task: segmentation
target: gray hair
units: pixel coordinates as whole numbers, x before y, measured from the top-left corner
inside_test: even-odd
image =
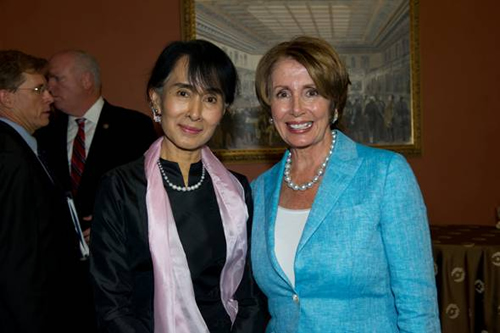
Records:
[[[94,56],[91,55],[84,51],[78,50],[73,50],[75,51],[70,51],[75,57],[76,68],[81,71],[87,71],[91,73],[93,77],[95,87],[100,91],[102,86],[101,79],[101,75],[99,63],[97,61]]]

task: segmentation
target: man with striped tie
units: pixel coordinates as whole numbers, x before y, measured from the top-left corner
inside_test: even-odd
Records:
[[[49,61],[48,87],[54,98],[54,105],[57,110],[49,126],[41,130],[37,135],[42,145],[47,152],[47,159],[57,179],[62,183],[68,194],[73,197],[83,231],[87,241],[90,234],[95,197],[100,178],[106,172],[120,165],[136,159],[143,154],[156,137],[152,121],[149,117],[139,112],[111,105],[101,95],[100,67],[94,57],[83,51],[68,50],[56,53]],[[82,275],[86,276],[82,284],[87,296],[92,294],[88,280],[88,261],[82,263]],[[86,310],[93,312],[92,299],[88,299],[89,306],[83,310],[82,317],[87,316]],[[91,327],[88,331],[92,332],[95,328]],[[89,318],[89,323],[94,320]]]

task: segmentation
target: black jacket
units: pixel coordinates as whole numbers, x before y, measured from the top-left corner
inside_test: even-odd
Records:
[[[75,320],[73,309],[77,300],[72,283],[76,277],[75,268],[77,259],[75,235],[63,193],[60,188],[53,183],[35,154],[21,136],[9,125],[0,120],[0,332],[33,333],[42,332],[71,331]]]

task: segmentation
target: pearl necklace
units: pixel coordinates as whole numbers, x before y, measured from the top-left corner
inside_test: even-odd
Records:
[[[329,152],[324,161],[321,165],[313,179],[310,181],[301,185],[297,185],[292,181],[290,173],[292,162],[291,153],[289,153],[285,164],[284,175],[284,180],[288,187],[295,191],[304,191],[314,186],[318,182],[320,178],[323,174],[327,164],[333,152],[335,146],[336,140],[336,131],[332,131],[332,141]]]
[[[201,178],[198,183],[194,184],[195,185],[185,187],[185,186],[181,187],[174,184],[169,180],[161,164],[160,160],[158,160],[157,164],[159,168],[161,174],[163,178],[169,187],[177,191],[186,192],[192,191],[198,189],[202,184],[205,178],[205,169],[202,165],[202,173]]]

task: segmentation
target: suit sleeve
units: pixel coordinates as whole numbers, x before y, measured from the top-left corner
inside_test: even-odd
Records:
[[[238,174],[238,179],[243,186],[245,191],[245,198],[249,216],[247,224],[248,242],[247,257],[245,265],[245,270],[241,282],[235,295],[235,298],[238,302],[238,312],[237,317],[232,329],[232,333],[254,333],[265,332],[269,316],[267,308],[267,299],[257,285],[253,277],[251,266],[250,246],[251,242],[250,240],[252,227],[253,211],[253,201],[249,184],[246,178]]]
[[[407,162],[399,155],[394,155],[388,167],[381,209],[382,218],[381,225],[384,244],[389,265],[391,281],[391,288],[394,294],[398,317],[397,324],[401,332],[424,333],[440,332],[440,328],[437,304],[437,300],[430,235],[425,206],[416,180]]]
[[[37,209],[26,209],[28,203],[37,205],[35,195],[41,193],[33,191],[32,173],[29,166],[20,158],[20,154],[0,152],[0,198],[2,205],[0,209],[0,273],[0,324],[0,330],[7,329],[23,332],[36,331],[38,327],[44,327],[43,321],[46,316],[47,305],[45,301],[47,297],[44,287],[46,276],[36,263],[37,243],[37,236],[38,223]]]
[[[90,270],[94,287],[95,300],[99,327],[101,332],[140,333],[149,331],[146,323],[148,319],[142,318],[134,311],[131,303],[133,283],[132,273],[127,260],[129,248],[127,244],[126,221],[123,208],[125,204],[123,196],[125,192],[119,177],[112,173],[104,177],[97,195],[95,213],[91,238],[91,245]]]
[[[19,143],[17,139],[4,141],[0,132],[0,315],[0,332],[44,332],[72,321],[74,294],[69,282],[73,277],[75,259],[73,249],[73,232],[66,215],[65,204],[61,194],[52,184],[30,148],[26,145]]]

